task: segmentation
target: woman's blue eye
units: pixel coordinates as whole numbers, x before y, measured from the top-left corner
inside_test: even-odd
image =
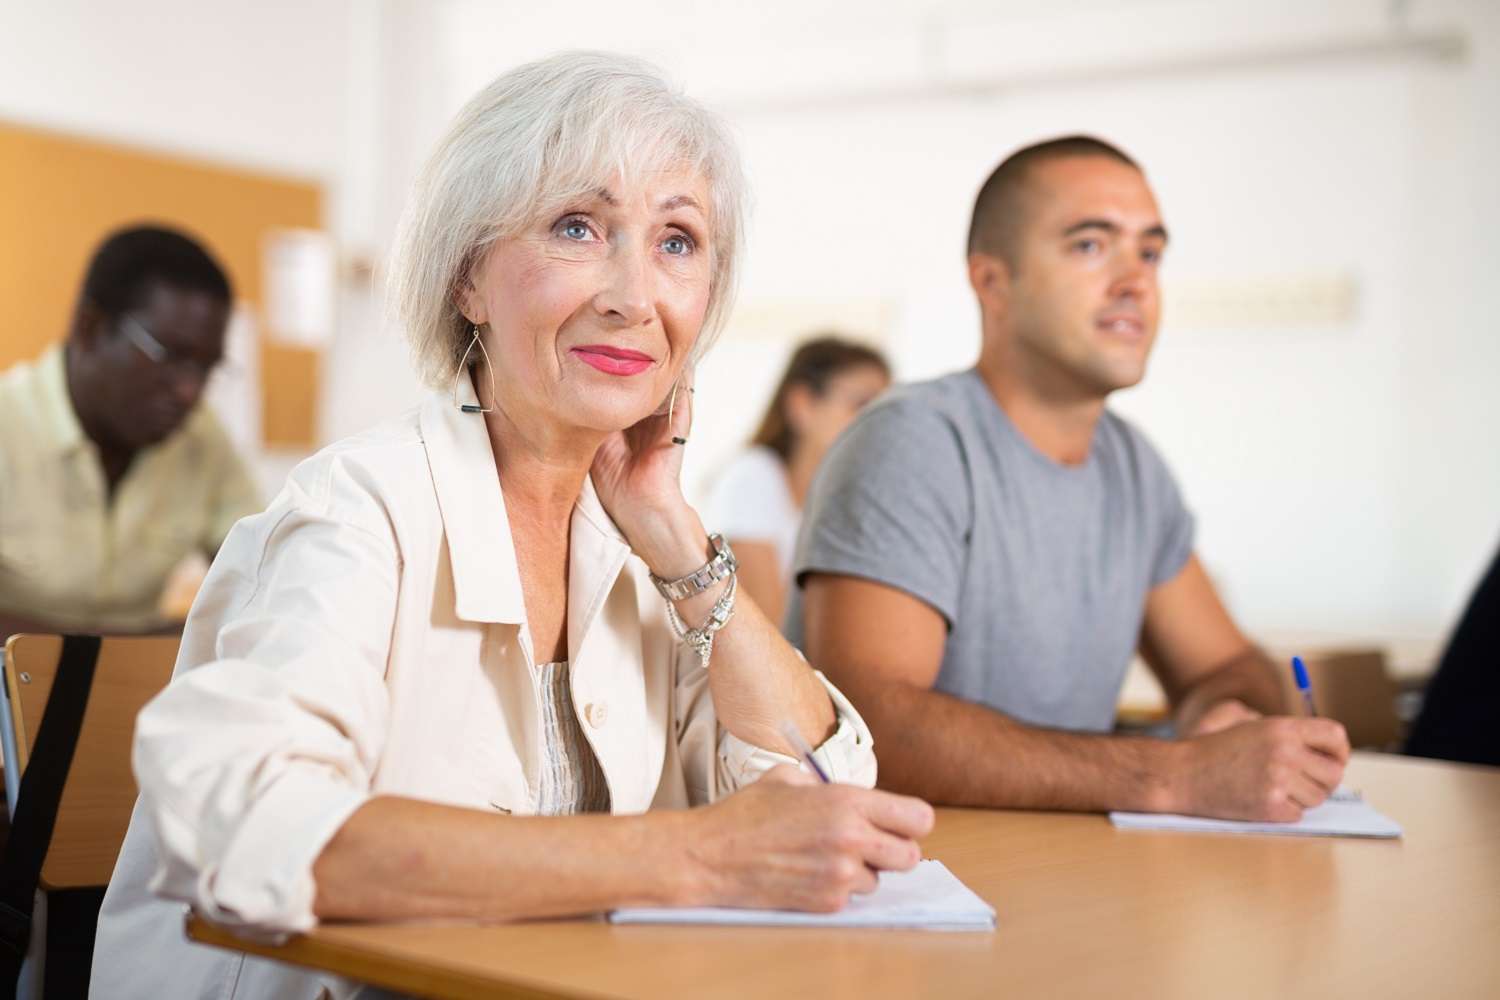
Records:
[[[663,242],[663,248],[665,252],[671,255],[685,255],[691,248],[687,239],[682,236],[672,236]]]
[[[578,221],[574,221],[566,224],[563,230],[564,235],[570,239],[579,240],[586,239],[589,234],[588,227],[583,223]]]

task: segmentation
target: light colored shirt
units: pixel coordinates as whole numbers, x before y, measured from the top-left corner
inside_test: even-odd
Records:
[[[92,980],[100,997],[314,997],[325,984],[339,998],[353,987],[326,976],[187,942],[181,932],[184,901],[210,919],[252,934],[299,931],[314,927],[312,865],[347,817],[375,795],[404,796],[495,813],[534,814],[541,810],[548,748],[520,577],[492,449],[481,416],[459,413],[446,394],[435,393],[408,416],[330,447],[299,466],[268,510],[235,526],[212,566],[186,627],[173,682],[138,717],[133,760],[141,795],[100,915]],[[670,632],[664,602],[587,480],[570,519],[567,633],[571,706],[603,774],[611,811],[620,815],[710,802],[795,759],[747,744],[717,725],[705,668]],[[828,685],[839,722],[816,756],[835,780],[871,786],[876,770],[869,731],[845,698]]]
[[[1102,413],[1083,464],[1065,467],[1040,452],[1016,428],[975,370],[895,389],[866,409],[831,448],[812,484],[795,572],[819,572],[864,577],[910,594],[940,612],[949,627],[935,689],[997,710],[1028,724],[1105,733],[1111,729],[1124,676],[1138,645],[1148,592],[1179,574],[1192,552],[1194,521],[1165,462],[1140,431],[1109,411]],[[800,587],[789,600],[787,634],[796,643],[804,636]]]
[[[749,541],[771,544],[774,548],[783,580],[790,583],[794,555],[802,514],[791,492],[785,465],[773,450],[762,446],[754,446],[740,453],[724,470],[714,484],[707,506],[710,530],[722,533],[730,542]]]
[[[145,629],[162,623],[158,609],[169,574],[189,553],[216,551],[235,521],[262,508],[253,480],[211,411],[200,404],[166,440],[137,454],[111,497],[96,446],[82,430],[67,389],[62,348],[58,346],[34,362],[20,364],[0,375],[0,615],[39,620],[62,627],[96,631]]]
[[[542,741],[544,755],[539,771],[538,814],[561,815],[609,811],[609,794],[603,773],[582,729],[572,702],[569,663],[563,661],[538,665],[533,673],[539,703],[543,734]]]

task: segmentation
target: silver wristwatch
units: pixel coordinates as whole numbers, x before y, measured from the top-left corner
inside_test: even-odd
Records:
[[[708,538],[714,554],[705,565],[692,573],[675,580],[667,581],[651,573],[650,579],[664,598],[670,601],[679,601],[703,592],[737,570],[737,561],[723,534],[713,533]]]

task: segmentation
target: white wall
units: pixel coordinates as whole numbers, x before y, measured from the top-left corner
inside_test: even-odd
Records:
[[[854,0],[783,0],[691,8],[661,0],[540,6],[512,0],[326,0],[239,5],[146,0],[129,5],[0,2],[0,116],[326,180],[332,195],[329,224],[350,256],[381,259],[409,183],[450,115],[478,87],[504,69],[563,47],[605,47],[651,57],[730,117],[740,134],[758,201],[739,320],[700,374],[704,405],[687,473],[694,492],[751,428],[790,345],[764,336],[766,326],[845,315],[862,331],[879,328],[903,378],[924,377],[971,362],[977,347],[976,314],[963,280],[961,245],[974,189],[1006,151],[1044,136],[1085,129],[1119,142],[1146,164],[1174,235],[1164,282],[1169,295],[1315,276],[1353,280],[1358,300],[1347,322],[1255,324],[1170,308],[1148,381],[1115,404],[1142,424],[1172,462],[1201,521],[1201,549],[1240,617],[1255,630],[1435,636],[1450,622],[1500,535],[1500,464],[1490,439],[1498,418],[1500,284],[1488,279],[1499,221],[1500,11],[1482,0],[1414,0],[1398,25],[1382,0],[1332,0],[1314,5],[1223,0],[1068,0],[1038,7],[1018,0],[877,6]],[[346,282],[323,405],[325,439],[345,435],[402,408],[418,395],[401,344],[368,287]],[[1462,40],[1459,57],[1433,56],[1429,38]]]
[[[104,3],[93,0],[0,1],[0,116],[13,121],[331,181],[339,163],[345,116],[344,72],[353,0],[263,0],[248,4],[186,0],[134,0],[128,3]]]

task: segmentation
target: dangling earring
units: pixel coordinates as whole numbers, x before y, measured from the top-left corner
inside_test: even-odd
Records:
[[[480,336],[479,325],[473,326],[473,336],[461,359],[453,384],[453,398],[460,411],[466,413],[485,413],[492,412],[497,398],[493,376],[493,368]],[[482,352],[488,375],[491,391],[491,406],[487,408],[478,404],[466,403],[458,404],[458,380],[467,373],[467,360],[476,344]]]
[[[672,393],[669,399],[668,425],[669,429],[673,427],[673,419],[675,411],[675,401],[681,379],[674,381]],[[671,439],[674,444],[681,446],[687,444],[688,438],[680,436],[674,434]],[[688,432],[690,433],[692,415],[690,411]],[[694,389],[689,386],[688,391],[690,395],[694,394]]]

